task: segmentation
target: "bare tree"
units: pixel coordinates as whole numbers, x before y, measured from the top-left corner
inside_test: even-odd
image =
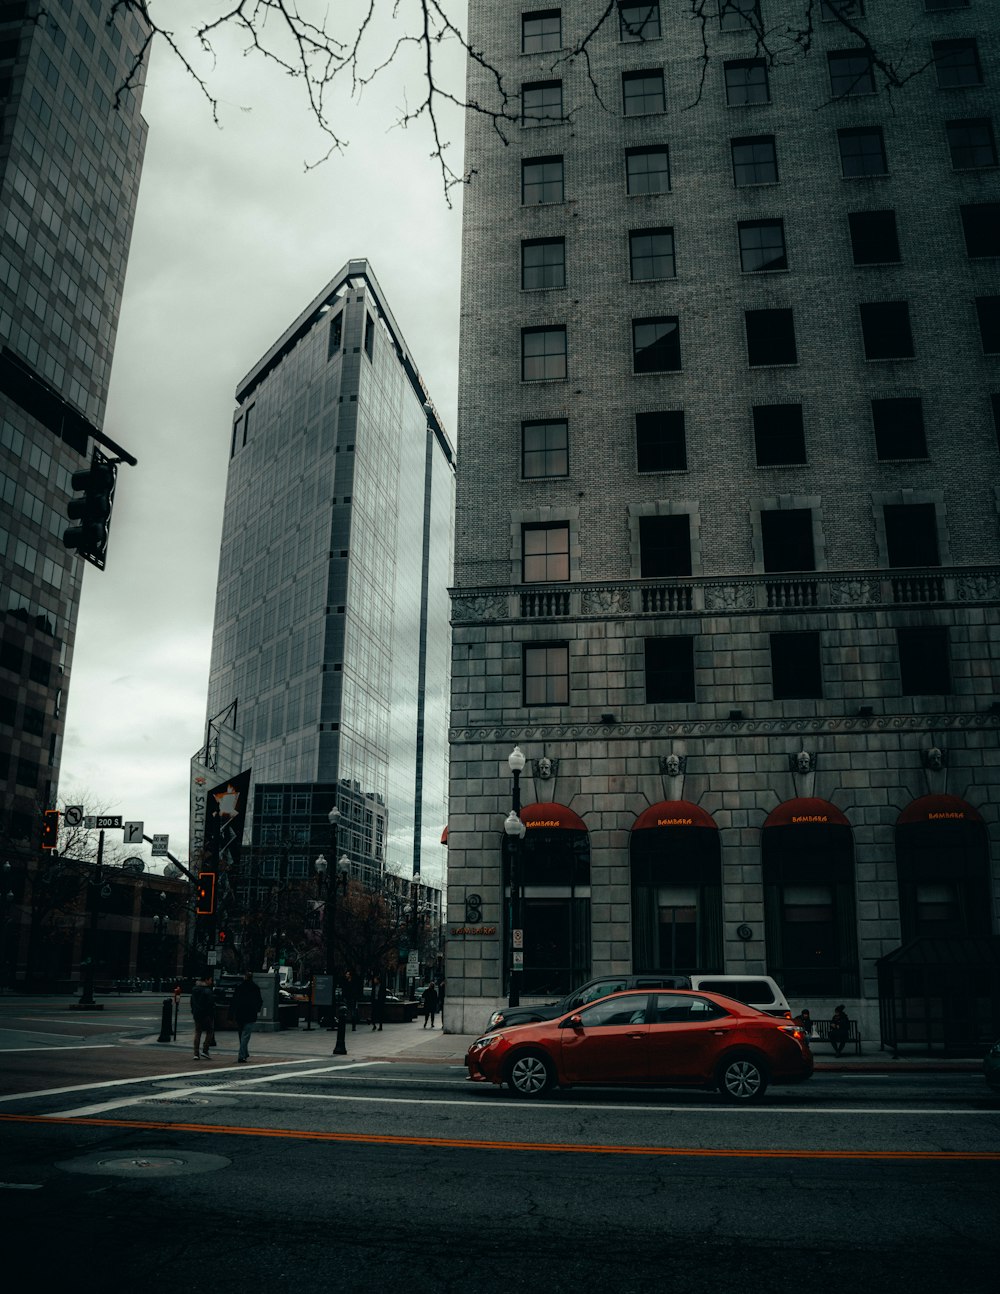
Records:
[[[325,153],[307,166],[323,161],[348,144],[346,124],[339,116],[338,97],[344,88],[355,102],[378,79],[398,78],[402,99],[397,126],[426,125],[431,138],[430,156],[440,168],[446,200],[452,187],[470,178],[451,165],[443,115],[449,107],[487,116],[503,140],[519,115],[518,91],[467,37],[464,0],[362,0],[323,5],[313,0],[213,0],[189,31],[173,27],[168,0],[114,0],[108,21],[112,24],[133,11],[140,15],[149,33],[118,93],[119,100],[143,80],[150,45],[157,39],[167,46],[203,95],[216,123],[219,119],[219,101],[212,89],[217,40],[233,35],[242,42],[244,56],[277,69],[299,83],[309,115],[330,143]],[[757,56],[773,67],[810,54],[820,21],[839,23],[852,46],[866,53],[885,93],[897,90],[929,65],[909,47],[894,52],[876,48],[865,29],[862,0],[796,0],[790,17],[773,17],[767,0],[661,0],[659,8],[668,20],[682,18],[697,25],[701,52],[691,89],[691,106],[699,101],[724,22],[741,25],[753,35]],[[552,53],[552,68],[581,63],[598,102],[603,102],[591,62],[591,47],[604,28],[630,22],[629,36],[640,41],[656,7],[636,0],[586,0],[584,31],[575,43]],[[453,73],[441,58],[443,47],[453,45],[482,70],[490,99],[468,97],[460,69]],[[407,102],[407,83],[419,86],[414,102]]]

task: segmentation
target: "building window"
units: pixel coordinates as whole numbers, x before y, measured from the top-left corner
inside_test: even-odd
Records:
[[[662,69],[624,73],[622,77],[624,115],[631,116],[665,112],[665,96],[664,79]]]
[[[562,238],[522,240],[522,289],[526,290],[565,287],[565,240]]]
[[[563,120],[562,90],[562,81],[555,80],[522,85],[522,124],[527,127],[535,127],[554,123]]]
[[[738,31],[750,28],[759,30],[761,25],[760,5],[759,0],[719,0],[719,10],[720,28],[724,31]]]
[[[745,311],[745,322],[749,367],[762,367],[797,363],[797,351],[794,327],[793,313],[791,309],[765,309]]]
[[[553,643],[535,646],[523,645],[523,693],[525,706],[554,705],[566,705],[569,699],[569,658],[568,645],[564,643]]]
[[[870,55],[864,50],[847,50],[832,52],[827,55],[832,96],[836,98],[871,94],[875,93],[874,73]]]
[[[997,152],[992,122],[987,118],[950,121],[945,125],[953,169],[976,169],[997,166]]]
[[[922,627],[898,628],[896,632],[900,671],[901,693],[908,696],[945,695],[952,691],[948,635],[947,627],[926,626]]]
[[[804,464],[806,460],[802,408],[800,404],[776,404],[753,407],[753,414],[756,462],[758,466],[772,466]]]
[[[936,511],[934,503],[912,503],[908,504],[883,504],[883,516],[888,568],[935,567],[940,566]]]
[[[841,18],[859,18],[864,16],[864,5],[863,0],[821,0],[821,16],[823,21],[829,21]]]
[[[364,348],[369,360],[373,360],[375,325],[375,321],[371,316],[366,314],[365,321]]]
[[[567,339],[565,326],[553,326],[522,329],[522,381],[563,380],[567,375]]]
[[[564,199],[564,175],[563,158],[558,156],[540,158],[526,159],[522,162],[522,205],[532,205],[561,203]]]
[[[637,469],[640,473],[678,471],[687,470],[686,451],[685,416],[683,409],[670,411],[637,413],[635,417],[637,456]]]
[[[677,316],[665,316],[633,321],[633,365],[635,374],[681,370],[681,361],[679,338],[679,322]]]
[[[668,192],[670,187],[669,154],[666,146],[653,146],[649,147],[628,149],[626,155],[627,192],[631,195]]]
[[[569,524],[564,522],[550,524],[534,524],[522,526],[522,579],[524,583],[563,582],[569,580]]]
[[[527,479],[538,479],[552,477],[563,477],[568,475],[568,423],[564,420],[550,421],[530,421],[522,424],[522,478]]]
[[[822,699],[823,694],[820,655],[820,638],[818,632],[778,632],[769,634],[773,699],[778,700]]]
[[[738,222],[738,232],[741,268],[745,272],[770,272],[788,269],[783,220],[744,221]]]
[[[690,636],[679,635],[667,637],[649,637],[644,640],[645,670],[645,699],[647,704],[679,702],[692,702],[696,701],[694,662],[694,639]]]
[[[629,236],[631,277],[633,281],[669,278],[675,276],[674,240],[672,227],[632,231]]]
[[[975,39],[959,39],[932,42],[932,54],[939,88],[957,88],[982,84],[982,72]]]
[[[907,302],[873,302],[859,305],[866,360],[878,360],[912,358],[914,350]]]
[[[728,61],[724,63],[726,101],[729,106],[740,106],[769,103],[770,99],[766,62],[762,59]]]
[[[732,139],[731,144],[734,181],[737,186],[773,183],[778,181],[775,143],[773,135]]]
[[[1000,202],[986,202],[962,205],[960,211],[967,252],[970,258],[1000,257]]]
[[[763,570],[768,573],[815,570],[812,510],[807,508],[761,510],[760,518]]]
[[[895,214],[892,210],[848,213],[848,218],[852,245],[854,264],[859,265],[895,263],[900,260],[900,254]]]
[[[863,127],[838,130],[838,137],[843,177],[848,178],[887,174],[887,164],[882,127]]]
[[[344,313],[342,309],[334,318],[331,322],[328,337],[328,359],[331,359],[334,355],[338,353],[342,344],[343,324],[343,317]]]
[[[872,399],[871,406],[877,458],[881,460],[910,459],[923,459],[927,457],[927,450],[921,399],[914,397]]]
[[[976,307],[983,350],[985,354],[1000,354],[1000,296],[976,297]]]
[[[640,578],[684,577],[691,574],[690,516],[686,513],[645,516],[639,517]]]
[[[644,41],[660,38],[661,33],[659,0],[630,0],[632,1],[619,3],[620,39],[625,42]]]
[[[561,49],[561,12],[558,8],[522,14],[522,53],[537,53],[557,50]]]

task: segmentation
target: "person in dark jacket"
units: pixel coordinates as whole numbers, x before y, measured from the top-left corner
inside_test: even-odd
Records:
[[[429,1019],[431,1028],[435,1028],[435,1018],[438,1006],[438,991],[436,985],[432,982],[425,989],[423,995],[424,1027],[426,1029]]]
[[[371,992],[371,1023],[372,1031],[382,1031],[384,1015],[385,999],[386,990],[379,976],[375,976],[372,981]]]
[[[359,1011],[358,984],[351,970],[345,972],[343,987],[344,1003],[351,1026],[352,1032],[356,1030]]]
[[[253,1027],[263,1006],[263,1000],[259,987],[254,983],[252,972],[247,971],[241,984],[235,989],[230,1009],[239,1035],[239,1047],[237,1063],[244,1063],[249,1059],[248,1046]]]
[[[836,1007],[832,1015],[828,1031],[828,1037],[834,1051],[837,1056],[841,1055],[850,1037],[850,1020],[842,1003]]]
[[[194,1042],[194,1059],[209,1058],[209,1046],[214,1040],[214,1015],[215,1003],[211,975],[205,974],[196,984],[190,995],[190,1006],[195,1025]]]

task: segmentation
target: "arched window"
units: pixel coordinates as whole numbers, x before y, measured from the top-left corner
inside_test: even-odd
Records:
[[[921,936],[954,937],[989,935],[991,931],[988,845],[985,825],[975,808],[955,796],[931,795],[914,800],[901,814],[896,824],[895,839],[900,912],[901,941],[904,945]]]
[[[671,801],[652,805],[635,820],[630,839],[633,969],[638,972],[661,971],[680,974],[701,971],[723,971],[721,858],[718,831],[712,817],[691,801]]]
[[[515,879],[519,890],[524,947],[520,989],[523,994],[561,996],[591,977],[590,882],[590,842],[585,823],[574,811],[560,804],[537,803],[522,808],[520,817],[526,828],[525,837],[514,846],[518,851]],[[503,883],[507,918],[504,942],[504,981],[509,984],[511,947],[510,926],[513,911],[511,888],[511,842],[503,836]]]
[[[762,833],[762,863],[764,890],[767,968],[787,993],[799,996],[856,996],[859,992],[858,953],[854,888],[853,834],[845,816],[835,805],[817,798],[797,798],[780,804],[767,818]]]

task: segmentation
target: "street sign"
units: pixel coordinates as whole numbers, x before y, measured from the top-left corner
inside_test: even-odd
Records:
[[[96,829],[118,829],[122,828],[123,820],[121,815],[106,815],[104,816],[97,816],[94,820],[94,825]]]
[[[169,834],[154,834],[152,837],[152,846],[151,853],[153,857],[168,856],[168,852]]]
[[[127,821],[123,823],[124,829],[124,844],[141,844],[143,841],[144,823],[141,821]]]
[[[523,949],[524,944],[523,937],[523,929],[514,929],[512,932],[512,947],[515,949]]]
[[[65,806],[63,813],[63,822],[65,827],[78,827],[82,825],[84,820],[84,810],[82,805]]]
[[[513,966],[519,969],[523,968],[524,961],[523,960],[524,956],[523,951],[519,950],[513,951]]]

